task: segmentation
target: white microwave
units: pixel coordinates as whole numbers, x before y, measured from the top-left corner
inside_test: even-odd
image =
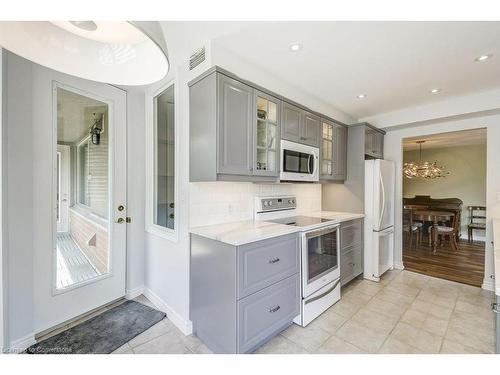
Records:
[[[319,148],[293,142],[282,140],[281,142],[280,181],[294,181],[315,182],[319,181]]]

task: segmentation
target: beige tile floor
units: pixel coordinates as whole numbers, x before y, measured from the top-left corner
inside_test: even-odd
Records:
[[[255,351],[261,354],[346,353],[493,353],[495,344],[494,329],[494,317],[490,305],[494,297],[493,293],[475,287],[405,271],[394,270],[385,274],[380,283],[375,283],[365,280],[355,280],[342,290],[342,299],[305,328],[293,325]],[[195,336],[185,336],[166,318],[119,349],[114,353],[210,353],[209,349]],[[152,304],[142,296],[137,299],[145,304]]]

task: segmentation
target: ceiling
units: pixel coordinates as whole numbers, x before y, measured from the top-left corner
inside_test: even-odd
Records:
[[[422,146],[423,149],[465,146],[486,144],[486,136],[487,132],[485,128],[481,129],[467,130],[454,132],[442,133],[429,136],[406,138],[403,141],[403,151],[419,150],[419,145],[415,142],[423,140],[426,142]]]
[[[170,54],[175,56],[182,52],[187,56],[208,39],[281,79],[291,83],[305,92],[356,118],[360,118],[407,107],[430,103],[447,98],[500,87],[500,22],[339,22],[162,22]],[[293,42],[300,42],[304,48],[297,52],[291,52],[288,47]],[[494,54],[493,58],[479,63],[473,60],[482,54]],[[441,88],[441,92],[437,94],[428,93],[432,88]],[[357,94],[367,94],[366,98],[358,99]]]
[[[58,87],[57,92],[57,107],[58,115],[57,137],[58,142],[70,143],[74,143],[79,141],[89,134],[89,130],[92,124],[92,114],[101,115],[107,111],[107,105],[102,102]]]

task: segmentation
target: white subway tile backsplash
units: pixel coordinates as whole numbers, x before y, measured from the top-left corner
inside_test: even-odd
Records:
[[[189,200],[190,204],[190,227],[193,227],[253,219],[254,211],[254,196],[294,195],[297,197],[297,209],[299,213],[321,210],[321,184],[313,184],[286,183],[280,184],[259,184],[239,182],[200,182],[190,184]]]

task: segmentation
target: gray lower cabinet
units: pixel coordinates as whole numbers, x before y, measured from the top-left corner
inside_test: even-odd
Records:
[[[357,219],[347,222],[341,223],[340,230],[341,245],[340,264],[341,282],[343,286],[353,279],[363,273],[363,219]]]
[[[321,136],[320,159],[320,180],[326,181],[330,180],[335,181],[344,181],[347,176],[347,129],[344,125],[337,124],[332,121],[326,119],[322,119],[321,124]]]
[[[196,235],[191,235],[191,265],[190,318],[193,323],[193,331],[214,353],[243,353],[252,352],[265,342],[291,324],[294,318],[299,315],[300,289],[299,269],[300,265],[299,238],[295,233],[240,246],[234,246]]]
[[[314,114],[287,102],[283,102],[282,113],[282,132],[281,137],[286,140],[316,147],[320,147],[320,129],[321,121],[320,117]]]

